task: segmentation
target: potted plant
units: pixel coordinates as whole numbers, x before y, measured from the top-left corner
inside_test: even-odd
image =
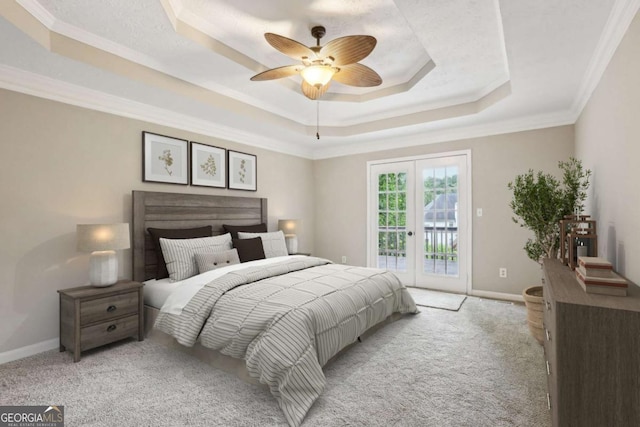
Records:
[[[550,174],[541,172],[534,173],[531,169],[526,173],[518,176],[513,181],[508,183],[508,188],[512,191],[513,195],[510,206],[514,214],[513,221],[521,227],[529,228],[533,233],[533,238],[529,238],[524,247],[525,251],[530,259],[541,264],[543,258],[557,258],[561,239],[559,221],[567,215],[576,214],[581,214],[584,207],[591,171],[583,169],[581,161],[571,157],[567,162],[561,161],[557,164],[562,173],[562,181]],[[541,343],[543,339],[542,330],[542,286],[534,286],[523,290],[523,296],[528,310],[527,317],[529,328],[533,336]]]

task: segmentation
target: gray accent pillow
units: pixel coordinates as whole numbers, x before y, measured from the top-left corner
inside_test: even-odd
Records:
[[[231,237],[229,233],[223,235],[210,237],[189,239],[170,239],[160,238],[160,243],[171,282],[183,280],[198,274],[198,268],[195,257],[195,253],[203,252],[216,253],[227,251],[232,249]]]
[[[238,232],[238,237],[241,239],[245,239],[259,237],[261,238],[264,252],[266,258],[269,258],[288,255],[288,251],[286,246],[284,234],[282,230],[276,232],[262,233],[258,233]]]
[[[233,249],[219,253],[201,252],[195,253],[195,258],[198,268],[199,274],[212,270],[231,265],[240,263],[240,261],[237,249]]]

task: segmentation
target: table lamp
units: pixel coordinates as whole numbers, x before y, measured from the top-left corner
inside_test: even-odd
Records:
[[[128,223],[119,223],[115,224],[77,224],[77,250],[80,252],[91,252],[89,271],[90,282],[92,286],[99,287],[103,287],[110,286],[116,283],[118,279],[118,264],[115,250],[127,249],[130,248],[130,236]]]
[[[300,229],[301,221],[296,219],[287,219],[283,220],[278,220],[278,229],[283,231],[285,236],[285,241],[288,253],[290,254],[296,254],[298,251],[298,239],[296,233],[296,231]]]

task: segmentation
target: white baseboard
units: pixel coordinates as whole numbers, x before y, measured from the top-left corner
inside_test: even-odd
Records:
[[[59,346],[59,338],[56,338],[49,340],[12,350],[6,352],[0,353],[0,364],[2,364],[30,356],[46,351],[58,348]]]
[[[522,295],[505,293],[477,290],[472,290],[470,295],[483,298],[502,300],[518,302],[524,302]]]

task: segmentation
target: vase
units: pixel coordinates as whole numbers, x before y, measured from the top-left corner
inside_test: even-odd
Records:
[[[532,286],[524,290],[522,294],[527,308],[527,321],[529,329],[533,337],[542,345],[544,341],[543,312],[543,290],[542,286]]]

